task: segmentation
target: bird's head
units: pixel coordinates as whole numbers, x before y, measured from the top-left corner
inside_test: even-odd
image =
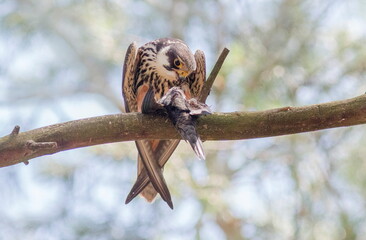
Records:
[[[166,39],[159,49],[159,45],[158,45],[156,61],[156,67],[158,74],[167,79],[172,80],[176,80],[180,78],[185,78],[191,74],[192,72],[196,70],[196,62],[194,56],[190,50],[182,41],[174,39]]]

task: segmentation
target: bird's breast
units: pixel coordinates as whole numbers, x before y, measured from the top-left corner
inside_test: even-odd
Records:
[[[155,99],[158,100],[162,98],[168,91],[171,88],[175,86],[176,86],[178,81],[174,80],[170,80],[161,78],[158,78],[153,81],[153,87],[155,94]]]

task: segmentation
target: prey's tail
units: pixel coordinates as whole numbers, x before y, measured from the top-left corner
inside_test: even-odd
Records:
[[[205,160],[205,154],[203,148],[202,142],[198,136],[197,139],[195,142],[191,141],[189,141],[190,144],[193,150],[197,156],[200,160]]]

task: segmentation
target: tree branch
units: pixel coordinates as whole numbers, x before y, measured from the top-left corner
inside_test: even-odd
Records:
[[[201,95],[198,100],[201,102],[205,103],[207,98],[209,94],[213,84],[226,58],[230,51],[226,48],[224,48],[214,66],[209,76],[205,82],[203,87],[202,90]]]
[[[168,119],[162,116],[136,113],[127,113],[102,116],[72,121],[48,126],[24,132],[19,132],[19,126],[15,127],[11,134],[0,138],[0,167],[8,166],[29,160],[33,158],[66,150],[106,143],[147,139],[180,139],[179,135]],[[249,112],[218,113],[201,117],[198,122],[197,127],[198,132],[203,140],[236,140],[275,136],[306,132],[338,127],[343,127],[366,123],[366,94],[351,99],[301,107],[287,107],[265,111]]]

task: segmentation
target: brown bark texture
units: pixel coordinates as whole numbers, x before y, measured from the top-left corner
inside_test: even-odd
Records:
[[[166,117],[154,114],[129,113],[102,116],[66,122],[39,128],[22,133],[17,125],[10,134],[0,138],[0,167],[8,166],[23,162],[27,164],[29,159],[71,149],[108,143],[146,139],[178,139],[180,136]],[[331,128],[351,126],[366,123],[366,94],[355,98],[339,101],[300,107],[286,107],[264,111],[248,112],[215,113],[211,115],[200,117],[197,123],[197,130],[203,140],[237,140],[285,135],[319,130]]]

